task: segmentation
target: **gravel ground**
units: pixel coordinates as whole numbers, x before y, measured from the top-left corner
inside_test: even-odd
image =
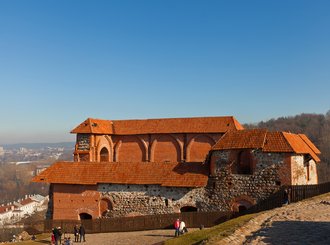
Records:
[[[151,245],[159,243],[169,239],[174,238],[174,229],[166,229],[162,230],[150,230],[146,231],[124,232],[102,233],[90,234],[86,234],[86,242],[78,243],[73,242],[73,244],[90,245],[147,245]],[[190,228],[189,231],[199,230],[196,228]],[[72,234],[69,239],[74,240],[74,236]],[[50,241],[50,238],[45,240]]]

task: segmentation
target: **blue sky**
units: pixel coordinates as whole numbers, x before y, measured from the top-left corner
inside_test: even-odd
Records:
[[[88,117],[107,119],[121,119],[233,115],[242,123],[256,122],[278,117],[307,113],[326,113],[330,108],[330,1],[277,0],[271,1],[196,1],[190,0],[110,1],[80,1],[76,0],[62,1],[2,1],[0,3],[0,87],[1,94],[0,143],[73,141],[75,137],[68,132]]]

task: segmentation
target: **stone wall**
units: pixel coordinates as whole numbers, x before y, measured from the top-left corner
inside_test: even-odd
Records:
[[[181,211],[179,210],[184,207],[195,207],[198,211],[201,207],[200,203],[205,200],[205,188],[189,188],[167,187],[156,185],[129,185],[107,184],[98,184],[98,190],[101,194],[101,199],[105,199],[109,200],[111,204],[111,208],[107,214],[107,216],[113,217],[122,216],[147,215],[154,214],[177,213]]]
[[[206,189],[210,202],[205,204],[204,210],[212,211],[224,211],[233,210],[235,206],[241,203],[248,207],[266,198],[270,195],[278,190],[282,184],[282,180],[285,178],[279,173],[286,172],[290,175],[289,171],[284,171],[287,166],[287,155],[284,153],[264,153],[258,150],[255,150],[250,152],[254,159],[255,166],[254,167],[253,174],[234,174],[233,169],[236,163],[235,156],[235,151],[214,151],[211,158],[215,166],[214,167],[213,177],[210,177],[208,185]]]

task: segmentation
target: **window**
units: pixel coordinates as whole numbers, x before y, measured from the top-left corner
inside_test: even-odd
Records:
[[[306,176],[307,174],[306,178],[307,176],[307,181],[311,180],[310,179],[310,166],[309,161],[306,165]]]
[[[100,152],[100,161],[103,162],[108,162],[109,160],[109,152],[107,148],[105,147],[103,147]]]

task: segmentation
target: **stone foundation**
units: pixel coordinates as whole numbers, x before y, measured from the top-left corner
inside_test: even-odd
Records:
[[[181,208],[186,207],[195,207],[198,211],[201,207],[200,203],[205,199],[205,188],[188,188],[168,187],[164,187],[157,185],[128,185],[106,184],[99,184],[98,189],[101,193],[101,197],[109,200],[112,206],[107,215],[111,217],[122,216],[144,215],[174,213],[179,213]]]

